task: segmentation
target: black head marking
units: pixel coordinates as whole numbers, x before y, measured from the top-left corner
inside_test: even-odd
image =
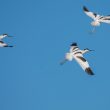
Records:
[[[69,46],[77,46],[77,43],[73,43]]]

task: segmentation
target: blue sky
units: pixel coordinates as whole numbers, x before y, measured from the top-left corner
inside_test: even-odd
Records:
[[[110,43],[110,25],[104,24],[97,28],[95,34],[91,35],[88,33],[92,28],[90,24],[91,19],[84,14],[82,10],[83,5],[87,6],[90,10],[98,13],[104,15],[110,15],[110,1],[104,0],[105,1],[95,0],[44,0],[1,0],[0,13],[0,23],[1,27],[0,30],[0,34],[7,33],[10,35],[14,36],[14,38],[7,38],[3,40],[14,46],[14,48],[0,48],[0,53],[1,57],[0,64],[0,110],[105,110],[109,110],[110,108],[110,72],[109,68],[110,62],[110,49],[109,51]],[[73,42],[77,42],[81,49],[86,48],[94,49],[96,51],[86,54],[85,57],[89,62],[96,76],[88,76],[80,67],[75,61],[71,62],[67,62],[64,66],[60,66],[59,63],[64,57],[65,53],[68,52],[69,46]]]

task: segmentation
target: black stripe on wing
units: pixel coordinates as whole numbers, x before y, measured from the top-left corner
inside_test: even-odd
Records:
[[[103,20],[110,20],[110,18],[103,18]]]
[[[86,59],[82,58],[84,57],[77,56],[77,58],[78,58],[84,62],[86,62]]]
[[[1,41],[0,42],[1,43],[3,44],[5,42]]]
[[[85,73],[86,72],[90,75],[94,75],[94,74],[91,69],[90,67],[89,67],[85,69]]]
[[[82,54],[82,52],[78,52],[74,53],[74,55],[78,54]],[[77,50],[76,49],[76,51],[77,51]]]

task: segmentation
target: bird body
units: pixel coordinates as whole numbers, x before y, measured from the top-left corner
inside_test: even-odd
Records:
[[[100,22],[97,20],[98,21],[93,21],[92,20],[91,25],[97,27],[95,26],[100,26]]]
[[[87,48],[83,50],[80,50],[77,45],[76,43],[72,43],[70,49],[70,51],[71,52],[67,53],[66,52],[65,59],[60,63],[63,64],[67,61],[77,60],[75,61],[80,65],[82,69],[90,75],[94,75],[94,74],[91,69],[88,62],[87,61],[83,56],[83,54],[87,53],[88,52],[93,50],[90,50]]]

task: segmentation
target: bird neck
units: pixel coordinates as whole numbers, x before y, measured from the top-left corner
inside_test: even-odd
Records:
[[[82,50],[82,54],[84,54],[90,51],[86,50]]]

